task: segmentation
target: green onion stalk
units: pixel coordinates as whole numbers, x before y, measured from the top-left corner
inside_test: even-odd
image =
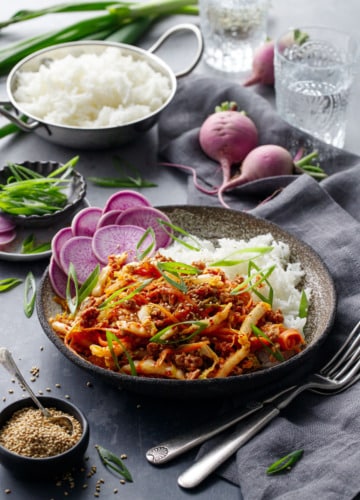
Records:
[[[7,75],[16,64],[24,58],[36,51],[62,43],[84,40],[103,40],[114,41],[119,43],[136,44],[143,35],[148,31],[152,24],[162,17],[179,14],[192,15],[198,15],[197,0],[151,0],[147,2],[111,2],[107,1],[93,2],[58,4],[48,8],[37,10],[23,10],[16,13],[9,19],[0,23],[0,29],[13,24],[49,14],[72,12],[105,11],[102,14],[76,22],[61,29],[48,32],[13,43],[0,49],[0,76]],[[6,125],[0,128],[0,139],[20,130],[16,125]]]

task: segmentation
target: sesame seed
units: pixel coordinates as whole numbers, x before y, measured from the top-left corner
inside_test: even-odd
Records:
[[[54,456],[64,452],[74,446],[80,438],[82,434],[82,430],[80,422],[74,417],[54,408],[49,408],[50,413],[55,416],[61,416],[65,415],[72,419],[74,429],[71,435],[61,426],[48,420],[39,409],[31,407],[25,407],[15,412],[11,417],[0,429],[0,444],[11,451],[18,454],[34,458],[40,458]]]

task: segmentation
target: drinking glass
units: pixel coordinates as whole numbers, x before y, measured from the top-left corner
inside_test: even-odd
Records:
[[[358,50],[357,43],[349,34],[325,27],[304,27],[295,30],[291,30],[284,34],[276,41],[274,61],[275,67],[275,81],[276,107],[280,116],[292,125],[331,145],[342,148],[345,142],[346,120],[354,77]]]
[[[200,25],[204,40],[204,59],[207,64],[217,70],[224,72],[245,72],[251,70],[254,50],[266,40],[267,32],[267,23],[269,0],[199,0],[200,20]]]

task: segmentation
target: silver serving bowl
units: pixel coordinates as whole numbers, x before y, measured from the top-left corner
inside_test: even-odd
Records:
[[[275,391],[284,386],[289,386],[296,383],[313,370],[316,363],[320,348],[327,336],[333,323],[336,304],[336,295],[333,281],[326,267],[317,254],[307,245],[274,224],[246,213],[220,208],[196,206],[160,207],[170,218],[172,223],[199,237],[216,240],[223,237],[239,239],[246,239],[270,232],[277,241],[282,241],[289,245],[292,260],[300,263],[306,274],[303,285],[313,290],[304,332],[307,344],[305,349],[291,358],[279,364],[254,372],[236,376],[198,380],[173,380],[127,375],[95,366],[68,348],[53,330],[48,320],[62,310],[53,299],[54,295],[47,270],[42,278],[37,295],[37,311],[40,322],[47,336],[62,353],[76,365],[105,381],[132,392],[159,397],[187,399],[192,398],[221,398],[227,396],[234,396],[240,401],[254,398],[257,391]]]
[[[148,51],[128,44],[102,41],[83,41],[60,44],[36,52],[20,61],[12,70],[7,79],[7,91],[9,102],[3,101],[0,113],[24,131],[29,132],[33,131],[41,137],[53,143],[76,149],[101,149],[121,145],[130,141],[147,131],[156,123],[160,113],[167,107],[174,97],[177,87],[177,77],[186,75],[195,67],[201,56],[203,45],[200,31],[194,24],[180,24],[168,30]],[[53,122],[44,121],[26,111],[17,101],[14,96],[18,83],[18,76],[21,71],[37,71],[41,65],[49,61],[62,58],[70,54],[77,57],[83,54],[99,54],[109,47],[119,48],[122,54],[131,56],[136,60],[143,60],[154,70],[167,77],[170,87],[170,92],[167,98],[159,108],[144,117],[122,125],[97,128],[77,127],[64,125]],[[174,32],[188,30],[195,34],[198,44],[194,60],[186,69],[176,75],[166,63],[153,53]],[[19,114],[26,118],[26,123],[20,118]]]

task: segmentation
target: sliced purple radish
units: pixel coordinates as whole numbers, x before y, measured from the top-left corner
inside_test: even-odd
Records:
[[[135,206],[151,206],[151,204],[147,198],[143,195],[135,191],[129,190],[123,190],[113,194],[107,201],[104,207],[103,212],[107,212],[111,210],[125,210],[128,208]]]
[[[0,214],[0,233],[6,233],[10,231],[15,229],[15,224],[9,219],[5,216]]]
[[[85,236],[74,236],[64,244],[59,254],[61,266],[65,273],[68,273],[70,264],[71,262],[75,269],[78,281],[81,285],[83,283],[99,263],[92,249],[92,238]]]
[[[97,228],[103,227],[109,225],[115,224],[116,220],[122,212],[122,210],[109,210],[108,212],[104,212],[100,218],[97,225]]]
[[[74,217],[71,224],[72,231],[75,236],[92,236],[96,229],[99,220],[102,215],[102,209],[98,207],[86,207],[78,212]]]
[[[141,227],[145,229],[152,227],[154,231],[156,240],[156,248],[166,248],[172,241],[171,237],[168,233],[172,233],[171,227],[167,226],[166,227],[168,234],[157,220],[159,219],[170,224],[170,219],[161,211],[153,207],[140,207],[135,207],[129,208],[121,213],[119,217],[116,220],[116,224],[123,225],[133,225]]]
[[[49,276],[50,282],[55,293],[57,295],[62,298],[66,298],[66,290],[68,277],[66,274],[58,264],[54,258],[54,254],[50,257],[49,270]]]
[[[118,255],[127,252],[127,262],[136,261],[137,259],[137,252],[142,252],[152,244],[153,240],[150,234],[146,236],[138,249],[137,247],[146,232],[142,227],[130,225],[109,225],[98,229],[95,233],[92,240],[94,253],[101,263],[107,264],[109,255]]]
[[[11,229],[13,230],[8,230],[10,231],[0,233],[0,246],[4,246],[12,242],[16,237],[16,233],[15,229]]]
[[[52,237],[51,243],[52,255],[59,267],[60,265],[61,268],[60,255],[60,251],[63,246],[65,243],[67,241],[74,236],[71,227],[65,227],[61,229]]]

